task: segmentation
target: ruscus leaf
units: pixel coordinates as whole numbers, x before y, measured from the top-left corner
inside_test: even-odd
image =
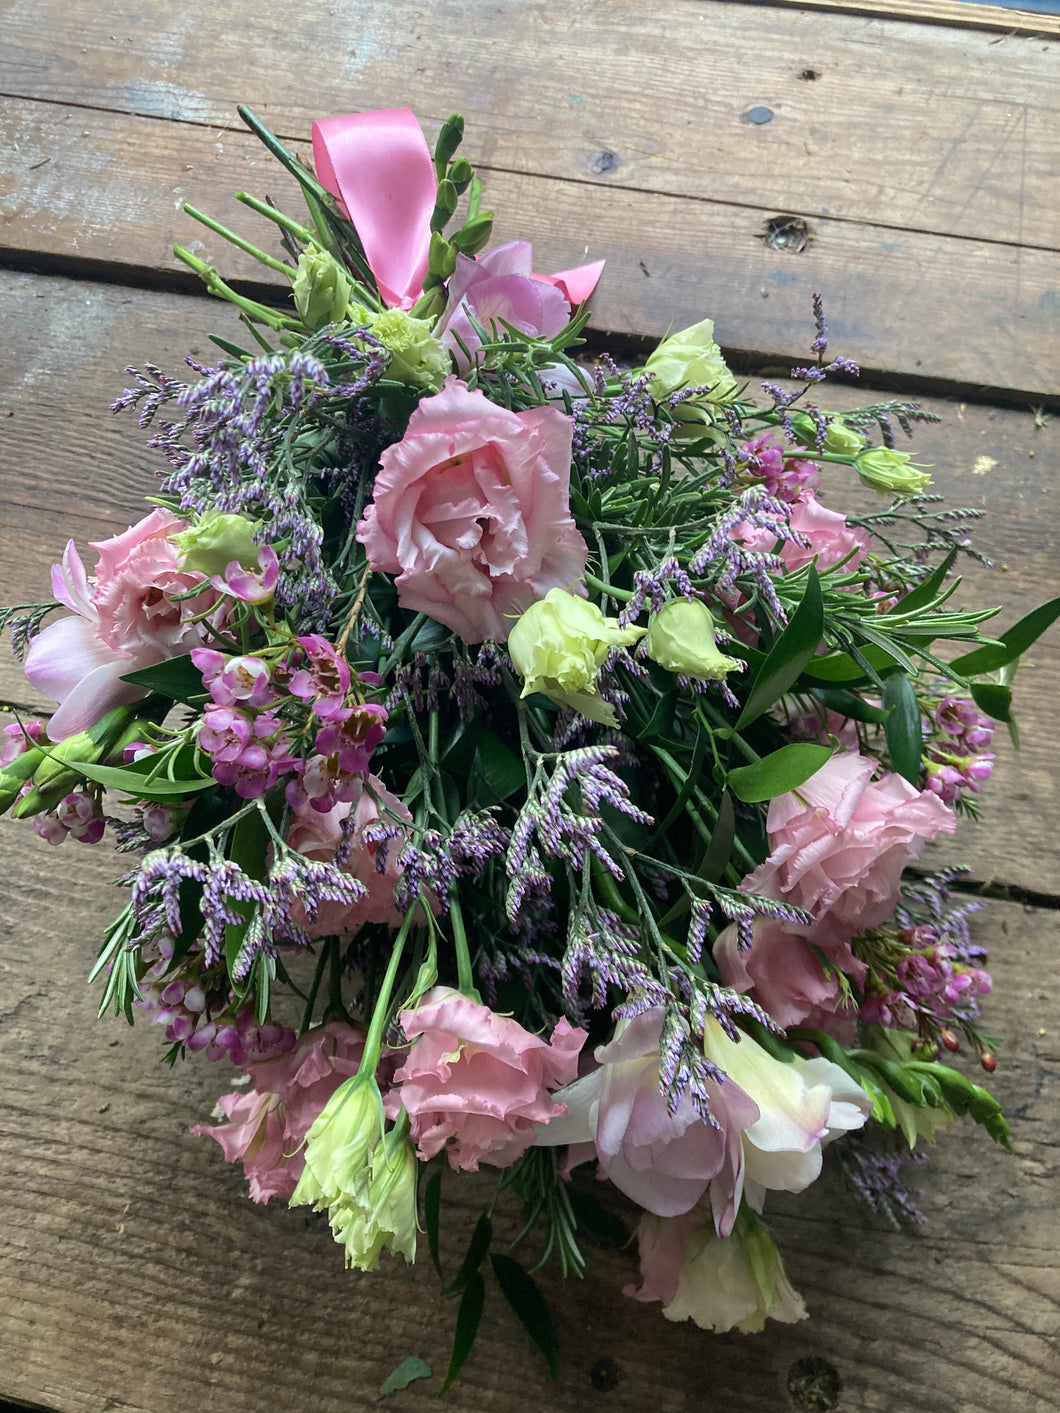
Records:
[[[783,630],[778,636],[757,674],[749,696],[735,725],[738,731],[757,719],[792,686],[817,652],[824,632],[823,598],[816,570],[811,567],[802,599]]]
[[[490,1257],[493,1273],[506,1300],[545,1359],[553,1380],[558,1379],[559,1344],[557,1332],[546,1303],[535,1281],[513,1257],[495,1253]]]
[[[487,1255],[492,1239],[492,1222],[488,1215],[483,1214],[479,1219],[471,1238],[466,1254],[456,1277],[450,1286],[446,1289],[445,1294],[453,1294],[465,1288],[471,1278],[478,1270]]]
[[[477,1335],[484,1307],[485,1285],[482,1275],[477,1270],[468,1281],[463,1293],[458,1311],[450,1363],[439,1394],[444,1394],[455,1380],[470,1353]]]
[[[916,785],[920,778],[923,738],[920,711],[913,686],[906,674],[900,671],[888,674],[884,680],[883,705],[888,711],[885,723],[885,735],[892,768],[910,783]]]
[[[1052,624],[1060,615],[1060,596],[1040,605],[999,636],[998,645],[984,645],[952,661],[950,665],[960,676],[973,676],[994,671],[1013,661],[1029,648]]]
[[[793,743],[785,746],[756,762],[730,771],[726,778],[726,783],[735,795],[745,803],[763,802],[796,789],[823,767],[832,754],[831,746],[808,743]]]

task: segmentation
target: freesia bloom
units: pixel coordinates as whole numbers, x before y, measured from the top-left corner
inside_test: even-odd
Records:
[[[766,822],[772,853],[744,881],[742,887],[808,910],[816,920],[808,939],[827,949],[830,940],[882,924],[891,913],[899,897],[901,874],[907,863],[918,855],[925,841],[955,830],[955,816],[933,793],[918,790],[898,774],[889,773],[873,781],[877,762],[845,750],[832,756],[821,769],[795,791],[774,798],[770,804]]]
[[[513,1019],[495,1013],[452,988],[437,986],[426,994],[415,1009],[401,1012],[401,1025],[412,1046],[394,1078],[395,1089],[408,1114],[418,1155],[424,1162],[446,1148],[453,1169],[476,1171],[482,1162],[507,1168],[535,1141],[536,1125],[549,1125],[564,1109],[549,1093],[573,1081],[586,1033],[560,1018],[549,1041],[529,1033]]]
[[[847,1043],[852,1039],[855,1009],[851,1003],[845,1003],[840,981],[835,972],[827,972],[805,938],[794,934],[795,929],[761,916],[754,921],[752,947],[740,950],[735,923],[724,929],[714,944],[714,957],[726,985],[751,996],[780,1026],[806,1025],[821,1028]]]
[[[456,268],[448,283],[446,308],[437,330],[443,344],[452,354],[460,371],[465,372],[481,342],[470,321],[472,317],[486,329],[494,327],[501,336],[507,324],[532,337],[550,338],[561,332],[569,321],[570,305],[564,291],[551,282],[535,277],[532,272],[532,246],[526,241],[514,241],[496,247],[474,259],[458,254]]]
[[[364,893],[352,904],[325,900],[312,920],[306,918],[300,904],[291,909],[295,922],[313,937],[351,932],[368,922],[399,926],[403,915],[395,902],[394,890],[402,872],[400,857],[405,827],[413,821],[407,807],[384,787],[379,779],[369,774],[367,781],[357,780],[352,801],[342,801],[326,812],[317,811],[310,800],[295,809],[287,839],[289,846],[312,860],[332,861],[341,844],[349,848],[343,869],[364,885]],[[344,835],[344,823],[352,813],[353,822]]]
[[[185,522],[159,508],[122,534],[92,545],[100,554],[93,588],[72,540],[59,563],[52,567],[54,597],[74,612],[49,625],[31,641],[24,668],[31,685],[61,704],[48,725],[48,737],[57,742],[90,727],[112,708],[146,696],[145,689],[119,680],[125,675],[180,654],[202,643],[207,633],[201,624],[190,621],[217,602],[212,588],[188,601],[174,602],[169,598],[204,582],[200,573],[181,571],[177,549],[170,538]]]
[[[617,619],[605,617],[597,605],[557,587],[523,613],[509,635],[509,650],[514,667],[524,681],[523,698],[538,691],[594,720],[614,726],[617,722],[613,706],[599,697],[595,686],[598,673],[612,647],[634,644],[646,631],[641,627],[620,625]]]
[[[538,407],[515,414],[451,377],[440,394],[420,400],[402,440],[383,451],[373,498],[356,531],[373,569],[395,575],[400,606],[429,615],[470,642],[507,639],[513,618],[553,587],[566,587],[581,578],[588,552],[570,514],[569,499],[572,423],[556,407]]]
[[[544,1146],[576,1145],[575,1162],[596,1155],[605,1174],[619,1189],[649,1211],[661,1216],[674,1216],[691,1210],[710,1188],[720,1232],[731,1231],[742,1185],[741,1133],[760,1118],[758,1104],[731,1079],[706,1084],[716,1127],[701,1120],[687,1094],[671,1115],[659,1080],[662,1009],[656,1006],[617,1028],[614,1040],[594,1052],[599,1067],[556,1095],[567,1107],[567,1113],[540,1131],[535,1142]]]
[[[223,1095],[218,1104],[230,1122],[218,1126],[196,1125],[191,1133],[213,1137],[221,1146],[227,1162],[241,1161],[250,1186],[250,1197],[256,1202],[267,1202],[271,1197],[290,1199],[305,1165],[302,1141],[339,1085],[357,1071],[363,1049],[363,1035],[347,1025],[332,1022],[306,1032],[289,1053],[245,1066],[255,1088]]]
[[[669,1321],[693,1320],[699,1327],[721,1333],[737,1328],[741,1333],[760,1333],[767,1318],[790,1324],[808,1317],[803,1301],[790,1285],[773,1239],[760,1222],[725,1239],[718,1238],[700,1210],[695,1210],[682,1217],[664,1218],[645,1213],[637,1227],[642,1287],[627,1286],[625,1293],[640,1301],[663,1301],[663,1314]]]

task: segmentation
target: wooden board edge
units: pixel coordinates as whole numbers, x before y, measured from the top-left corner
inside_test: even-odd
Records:
[[[1060,15],[1014,10],[970,0],[736,0],[736,3],[833,12],[880,20],[898,20],[958,28],[1000,31],[1002,35],[1017,34],[1045,37],[1060,36]]]

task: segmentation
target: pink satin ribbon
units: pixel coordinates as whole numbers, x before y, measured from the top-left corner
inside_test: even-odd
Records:
[[[418,121],[408,108],[365,112],[320,120],[312,124],[313,155],[317,178],[338,199],[356,229],[383,299],[391,307],[410,309],[422,292],[428,265],[431,216],[436,200],[436,182],[431,156]],[[551,275],[532,276],[558,288],[573,306],[589,298],[606,263],[602,260]]]

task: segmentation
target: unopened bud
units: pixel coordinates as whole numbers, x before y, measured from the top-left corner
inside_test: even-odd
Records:
[[[984,1071],[991,1074],[995,1072],[997,1065],[996,1057],[990,1051],[984,1051],[980,1057],[980,1062]]]

